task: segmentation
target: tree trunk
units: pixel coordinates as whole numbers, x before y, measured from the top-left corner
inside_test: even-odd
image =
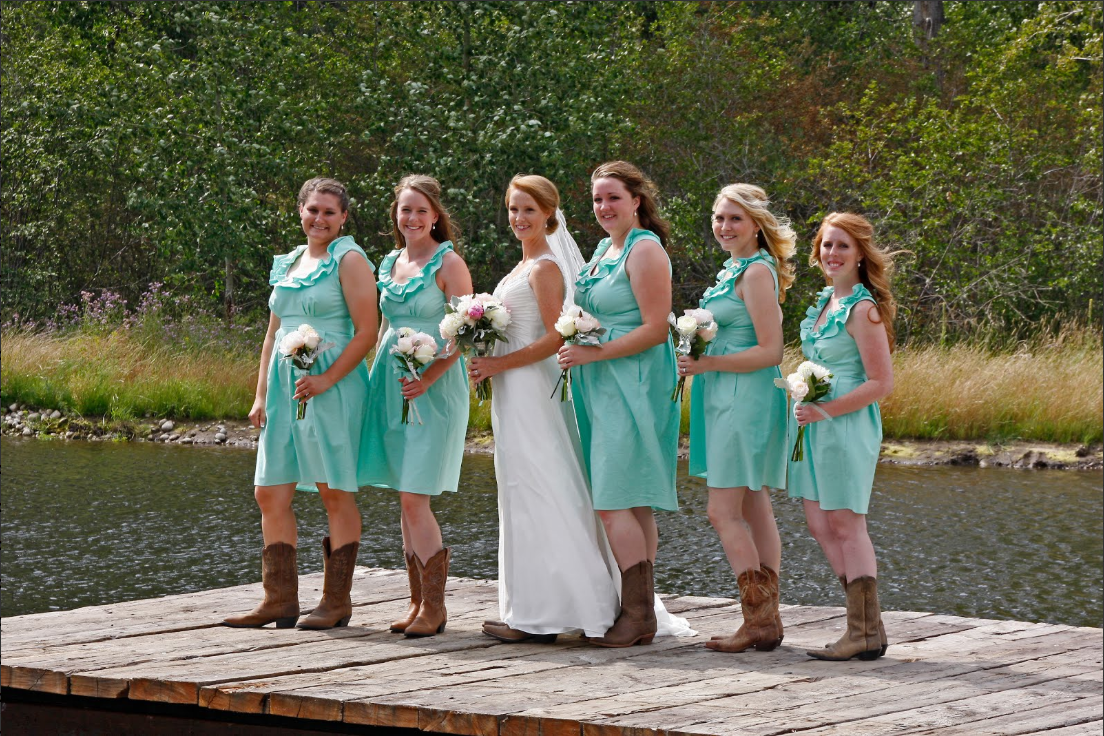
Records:
[[[913,24],[916,34],[918,44],[921,50],[924,67],[934,71],[938,89],[942,92],[944,84],[944,72],[941,61],[932,54],[929,42],[936,38],[945,20],[942,0],[913,0]]]

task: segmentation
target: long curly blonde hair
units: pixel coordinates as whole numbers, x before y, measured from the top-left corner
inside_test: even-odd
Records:
[[[795,281],[795,269],[792,259],[796,251],[796,235],[787,217],[776,217],[769,209],[770,201],[765,191],[760,187],[745,183],[736,183],[722,187],[713,204],[714,211],[725,199],[742,207],[759,228],[757,238],[759,247],[768,251],[775,260],[779,284],[778,302],[784,304],[786,291]]]
[[[820,268],[820,249],[826,229],[832,226],[839,228],[850,235],[858,246],[861,258],[858,269],[860,280],[874,297],[879,318],[885,327],[891,351],[895,348],[896,340],[894,321],[897,310],[897,304],[891,291],[891,282],[894,269],[894,257],[900,253],[881,248],[874,243],[874,226],[863,216],[852,213],[832,212],[824,218],[813,241],[809,261],[810,266]]]

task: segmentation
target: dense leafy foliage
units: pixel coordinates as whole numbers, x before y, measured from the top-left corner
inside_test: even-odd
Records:
[[[946,2],[943,27],[931,38],[912,27],[912,2],[681,3],[305,2],[251,3],[10,2],[0,7],[4,48],[2,120],[3,317],[46,319],[87,292],[116,291],[135,305],[152,282],[228,315],[262,317],[271,256],[301,241],[293,198],[302,180],[328,174],[347,181],[356,200],[349,228],[376,260],[392,247],[387,210],[395,181],[408,172],[430,173],[443,182],[477,286],[489,289],[518,256],[502,207],[505,185],[515,172],[543,173],[561,186],[569,221],[586,253],[601,235],[588,210],[589,172],[601,160],[626,157],[653,175],[664,195],[678,306],[690,306],[710,283],[723,257],[709,237],[708,212],[718,187],[738,179],[762,184],[807,243],[822,215],[836,208],[863,212],[874,220],[883,243],[912,253],[901,261],[896,283],[902,305],[899,330],[904,339],[969,337],[979,325],[1027,334],[1041,321],[1073,316],[1098,326],[1102,276],[1101,46],[1103,10],[1098,2]],[[785,306],[788,338],[821,278],[802,263],[795,289]]]

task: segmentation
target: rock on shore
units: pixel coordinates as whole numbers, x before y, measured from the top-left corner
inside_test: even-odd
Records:
[[[191,446],[220,446],[255,449],[259,432],[244,420],[197,421],[147,417],[141,420],[123,421],[67,415],[56,409],[41,409],[20,404],[12,404],[2,408],[3,417],[0,429],[4,435],[31,438],[63,440],[156,442]],[[1067,469],[1092,470],[1104,468],[1104,447],[1099,442],[1090,446],[1016,441],[994,446],[983,442],[923,440],[889,440],[882,444],[881,462],[906,465],[933,466],[941,465],[1038,469]],[[479,454],[494,453],[493,437],[489,431],[471,430],[468,435],[467,451]],[[686,438],[681,438],[679,457],[685,459],[688,453]]]

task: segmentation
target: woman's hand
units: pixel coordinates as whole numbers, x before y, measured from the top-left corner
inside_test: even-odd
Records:
[[[677,368],[679,376],[695,376],[705,372],[709,372],[708,361],[708,356],[702,356],[696,359],[686,355],[680,355],[677,359]]]
[[[803,426],[831,418],[822,406],[814,406],[813,404],[801,403],[796,403],[794,410],[794,415],[799,426]]]
[[[484,380],[489,379],[505,370],[501,358],[487,356],[489,357],[474,357],[470,359],[468,366],[468,371],[469,377],[473,384],[477,384]]]
[[[295,383],[296,391],[292,398],[296,400],[308,400],[321,394],[333,386],[333,382],[324,374],[317,375],[309,374],[298,379]]]
[[[591,363],[600,360],[601,348],[596,346],[590,346],[571,344],[565,344],[558,350],[558,364],[561,369],[566,369]]]
[[[263,397],[257,397],[248,415],[249,420],[254,427],[259,429],[265,426],[267,419],[265,405],[265,401]]]
[[[424,376],[417,380],[413,380],[405,376],[398,379],[402,384],[401,394],[405,400],[410,401],[426,393],[435,379]]]

